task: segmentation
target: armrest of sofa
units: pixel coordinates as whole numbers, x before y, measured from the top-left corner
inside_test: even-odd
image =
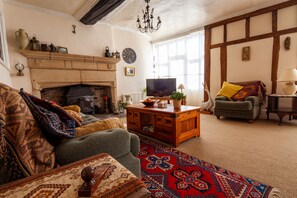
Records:
[[[130,142],[131,140],[130,145],[130,152],[136,157],[138,154],[140,150],[140,141],[139,137],[135,134],[131,133],[129,133],[131,137]]]
[[[219,100],[228,101],[230,100],[225,96],[216,96],[215,100]]]
[[[69,139],[57,145],[55,149],[56,157],[57,162],[61,165],[69,164],[69,163],[77,161],[85,158],[91,156],[101,153],[106,153],[110,154],[113,158],[118,158],[130,152],[134,154],[138,153],[139,149],[136,144],[139,143],[139,139],[131,134],[125,130],[116,128],[109,130],[96,132],[80,137],[73,139]]]
[[[260,100],[259,97],[255,96],[249,96],[245,98],[245,101],[250,101],[251,102],[253,106],[258,106],[260,104]]]

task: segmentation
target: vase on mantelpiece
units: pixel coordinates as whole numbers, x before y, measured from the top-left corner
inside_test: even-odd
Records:
[[[19,30],[15,32],[16,40],[18,44],[19,49],[23,50],[24,49],[28,46],[29,42],[29,38],[27,33],[23,30],[25,29],[19,29]]]
[[[132,105],[132,100],[131,95],[125,95],[127,105]]]

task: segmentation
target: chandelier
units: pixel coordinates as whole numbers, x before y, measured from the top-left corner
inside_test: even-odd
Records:
[[[159,16],[157,18],[158,21],[155,27],[154,26],[154,17],[153,15],[154,9],[153,7],[150,13],[150,8],[149,4],[150,0],[144,0],[147,4],[145,10],[142,9],[143,15],[143,19],[142,17],[143,23],[142,25],[138,15],[137,20],[137,27],[140,32],[145,33],[151,32],[151,33],[156,31],[160,28],[161,24],[161,20]]]

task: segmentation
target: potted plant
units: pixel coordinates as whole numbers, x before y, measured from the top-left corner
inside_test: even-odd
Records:
[[[174,91],[173,91],[170,97],[172,100],[173,98],[173,105],[175,109],[180,109],[181,107],[181,101],[186,98],[186,94],[185,96],[182,92]]]

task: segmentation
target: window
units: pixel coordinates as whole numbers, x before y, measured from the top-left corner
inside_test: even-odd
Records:
[[[169,78],[169,77],[177,79],[177,86],[180,84],[184,84],[186,88],[184,91],[187,96],[187,105],[200,105],[203,99],[203,88],[202,84],[204,80],[204,29],[186,36],[163,42],[157,43],[153,45],[154,63],[154,77],[157,78]]]

